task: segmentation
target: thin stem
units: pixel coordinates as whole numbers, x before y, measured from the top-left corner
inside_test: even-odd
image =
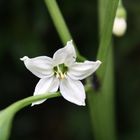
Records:
[[[22,109],[23,108],[29,105],[34,102],[39,101],[43,99],[48,99],[60,96],[60,93],[58,92],[54,93],[48,93],[40,95],[28,97],[19,101],[18,101],[14,103],[5,109],[8,111],[10,110],[11,111],[15,113]]]
[[[45,99],[51,99],[52,98],[61,96],[62,95],[58,92],[54,92],[56,93],[48,93],[40,95],[32,96],[26,98],[18,101],[12,104],[8,107],[4,109],[5,111],[9,112],[10,109],[12,112],[15,112],[12,114],[14,114],[23,108],[33,103],[34,102],[39,101]],[[90,88],[88,85],[86,88],[85,86],[85,90],[88,92]]]
[[[33,102],[39,101],[45,99],[47,99],[60,96],[61,95],[57,92],[55,93],[48,93],[36,96],[32,96],[21,100],[14,103],[8,107],[0,111],[0,140],[8,140],[9,138],[11,128],[13,119],[16,113],[20,110],[28,105],[29,105]]]
[[[122,2],[122,0],[119,0],[119,2],[118,6],[119,6],[123,7]]]
[[[56,1],[54,0],[45,0],[45,3],[47,7],[52,19],[55,26],[61,39],[64,43],[64,45],[67,41],[72,39],[72,37],[69,30],[68,29],[66,24],[63,18],[63,17],[62,13],[61,13],[58,5]]]
[[[57,0],[45,0],[45,3],[47,7],[49,12],[54,24],[57,31],[64,45],[65,45],[67,41],[72,40],[73,40],[69,30],[66,24],[62,14],[56,1]],[[82,56],[80,54],[75,44],[75,48],[77,53],[78,60],[83,61],[86,59]]]

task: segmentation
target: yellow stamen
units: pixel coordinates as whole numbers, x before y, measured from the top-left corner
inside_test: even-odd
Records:
[[[64,75],[61,71],[60,76],[60,78],[63,79],[66,77]]]

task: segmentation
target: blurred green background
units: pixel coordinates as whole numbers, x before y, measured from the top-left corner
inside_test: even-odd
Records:
[[[30,73],[19,59],[20,58],[26,55],[30,57],[34,57],[42,55],[52,56],[55,51],[62,46],[60,39],[53,25],[52,21],[46,8],[43,0],[0,0],[0,76],[0,89],[1,87],[0,96],[0,109],[4,108],[16,101],[32,95],[34,90],[34,88],[39,79]],[[115,83],[115,89],[116,119],[118,138],[120,140],[140,140],[140,25],[140,19],[139,15],[140,11],[140,1],[138,0],[130,1],[132,0],[124,0],[123,3],[126,8],[128,17],[127,16],[128,28],[126,34],[121,38],[113,38],[114,43]],[[88,110],[88,103],[86,107],[80,107],[70,103],[59,97],[60,98],[51,99],[40,105],[32,107],[27,107],[17,114],[14,121],[10,140],[47,140],[45,139],[54,140],[72,140],[93,140],[91,129],[90,118]],[[81,53],[90,60],[95,60],[99,43],[98,38],[98,28],[97,5],[98,1],[90,0],[84,1],[78,0],[74,1],[68,0],[66,1],[58,0],[59,5],[65,18],[72,35]]]

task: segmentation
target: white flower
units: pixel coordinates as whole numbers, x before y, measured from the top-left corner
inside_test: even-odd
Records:
[[[126,21],[124,17],[116,17],[114,21],[113,30],[114,35],[119,36],[120,36],[124,35],[126,31],[127,25]]]
[[[65,47],[58,50],[54,53],[53,58],[48,57],[46,56],[42,56],[36,57],[31,59],[26,56],[20,59],[25,62],[24,63],[27,69],[33,73],[35,75],[40,78],[40,79],[35,88],[34,95],[37,95],[47,93],[51,93],[56,92],[59,87],[61,95],[67,100],[78,105],[85,105],[85,92],[84,87],[81,81],[78,81],[87,77],[97,70],[98,66],[99,67],[101,63],[98,59],[96,62],[89,61],[81,62],[76,62],[76,54],[72,41],[68,41],[66,46]],[[35,102],[31,105],[39,104],[45,101],[45,98],[44,100],[36,102]]]

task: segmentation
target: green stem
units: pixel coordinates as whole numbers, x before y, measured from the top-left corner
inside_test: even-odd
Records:
[[[73,40],[69,30],[66,24],[62,14],[56,1],[57,0],[45,0],[45,3],[47,7],[49,12],[54,24],[57,31],[64,45],[65,45],[67,41],[72,40]],[[75,44],[75,48],[77,53],[77,57],[80,61],[84,61],[86,59],[82,56],[81,56]]]
[[[39,101],[44,99],[48,99],[61,96],[62,95],[58,92],[54,92],[56,93],[48,93],[40,95],[32,96],[26,98],[18,101],[12,104],[8,107],[3,110],[0,111],[4,111],[9,112],[9,111],[13,113],[14,114],[21,110],[23,108],[33,103],[34,102]],[[87,91],[89,91],[90,87],[88,86],[86,86],[85,89]]]
[[[119,2],[118,6],[123,7],[122,2],[122,0],[119,0]]]
[[[118,4],[118,0],[106,0],[106,2],[105,4],[105,0],[100,0],[100,4],[104,3],[104,5],[105,5],[103,9],[99,6],[99,10],[101,10],[99,14],[100,17],[99,18],[100,22],[99,20],[100,26],[100,41],[99,48],[97,56],[97,60],[98,58],[102,63],[101,67],[100,68],[97,72],[98,75],[102,83],[104,80],[105,74],[107,59],[108,54],[111,40],[112,36],[112,29],[114,21],[114,17],[115,17]]]
[[[8,113],[9,111],[14,113],[14,114],[23,108],[33,103],[34,102],[39,101],[43,99],[48,99],[60,96],[60,93],[58,92],[54,93],[53,94],[51,93],[44,94],[35,96],[28,97],[19,101],[16,102],[11,105],[4,110],[7,110]]]
[[[58,5],[56,1],[54,0],[45,0],[46,5],[50,14],[54,24],[61,39],[65,44],[67,41],[72,39],[72,37],[69,30],[68,29],[66,24],[63,18],[63,17],[62,13],[61,13]]]
[[[118,0],[99,0],[99,27],[100,43],[97,58],[102,61],[102,65],[97,72],[97,75],[100,81],[101,87],[98,91],[91,90],[88,95],[88,99],[90,111],[92,122],[94,136],[96,140],[116,140],[116,131],[115,120],[114,93],[114,73],[113,66],[114,68],[113,61],[113,49],[111,43],[110,44],[112,37],[112,29],[113,23],[117,8],[118,2]]]
[[[88,94],[88,100],[90,112],[93,129],[94,136],[96,140],[116,140],[116,131],[115,118],[114,95],[114,80],[113,59],[112,46],[111,46],[108,53],[108,60],[105,75],[104,81],[102,84],[102,88],[98,91],[96,91],[90,90]]]
[[[32,96],[21,100],[14,103],[8,107],[0,111],[0,140],[8,140],[10,135],[10,132],[12,124],[13,119],[16,113],[20,110],[28,105],[29,105],[33,102],[39,101],[39,100],[52,98],[60,96],[61,95],[57,92],[55,93],[48,93],[36,96]]]

